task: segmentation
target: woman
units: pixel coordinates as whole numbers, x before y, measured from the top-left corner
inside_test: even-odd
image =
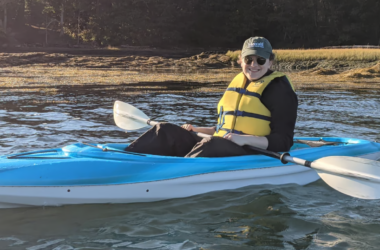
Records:
[[[220,157],[246,155],[254,153],[248,146],[253,146],[277,152],[290,150],[293,143],[294,130],[297,114],[298,101],[292,85],[286,75],[280,72],[274,72],[270,70],[275,57],[272,51],[272,47],[268,40],[262,37],[251,37],[245,41],[239,60],[243,71],[235,77],[228,87],[218,105],[218,111],[219,117],[217,127],[196,127],[190,124],[186,124],[181,127],[168,123],[162,123],[153,127],[127,147],[126,151],[151,154],[171,156],[200,157]],[[201,139],[192,132],[198,132],[214,136]]]

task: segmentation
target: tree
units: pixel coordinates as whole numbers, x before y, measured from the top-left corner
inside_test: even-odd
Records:
[[[18,1],[14,1],[15,11],[14,24],[15,28],[21,29],[24,27],[25,23],[25,10],[26,0],[16,0]]]
[[[7,33],[7,22],[8,18],[7,11],[8,3],[12,2],[12,0],[0,0],[0,6],[3,7],[4,13],[3,29],[4,33]]]
[[[380,44],[380,1],[374,0],[274,0],[154,0],[0,0],[0,18],[4,19],[3,26],[5,32],[8,26],[17,31],[25,22],[41,27],[46,27],[50,23],[52,28],[60,26],[60,37],[66,32],[78,42],[91,43],[95,42],[101,45],[120,45],[124,44],[173,47],[190,46],[238,48],[247,37],[254,36],[265,36],[273,43],[274,47],[291,48],[309,48],[333,45],[362,44]],[[17,34],[23,34],[22,30],[18,30]]]
[[[60,36],[63,36],[64,32],[64,19],[65,9],[65,5],[68,4],[69,0],[45,0],[45,5],[50,8],[51,8],[51,14],[52,18],[59,20],[60,32]]]

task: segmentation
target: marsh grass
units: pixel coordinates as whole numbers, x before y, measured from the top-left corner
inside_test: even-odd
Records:
[[[380,60],[380,49],[311,49],[307,50],[273,50],[276,55],[276,60],[279,62],[286,62],[309,61],[318,61],[322,60],[337,61],[354,61],[371,62]],[[233,60],[237,60],[239,55],[242,52],[240,51],[229,51],[225,54]]]
[[[367,78],[355,79],[344,77],[345,76],[340,74],[332,75],[316,75],[300,74],[300,72],[291,72],[287,74],[291,80],[297,91],[298,90],[318,89],[329,90],[339,90],[362,89],[380,89],[380,82],[379,78]]]
[[[241,52],[240,50],[236,51],[230,51],[230,50],[225,54],[231,58],[231,61],[237,61]]]

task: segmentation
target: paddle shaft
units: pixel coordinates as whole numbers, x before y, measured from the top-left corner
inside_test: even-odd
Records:
[[[290,154],[288,153],[284,153],[282,154],[270,151],[260,148],[248,145],[248,147],[255,151],[256,151],[264,155],[281,160],[281,162],[285,164],[289,162],[290,162],[307,167],[311,168],[311,164],[312,162],[294,157],[290,156]]]
[[[247,146],[251,149],[264,155],[274,158],[278,159],[284,164],[290,162],[295,164],[300,165],[313,169],[331,173],[336,174],[342,176],[348,176],[364,180],[367,180],[380,183],[380,179],[376,176],[371,175],[367,175],[359,172],[347,171],[343,169],[333,168],[328,168],[330,167],[323,165],[325,164],[318,164],[318,163],[290,156],[290,154],[288,153],[282,153],[282,154],[275,152],[269,151],[265,149],[260,148],[248,145],[245,146]]]
[[[260,148],[248,145],[245,146],[247,146],[251,149],[264,155],[274,158],[279,159],[282,163],[286,164],[286,163],[290,162],[307,167],[311,168],[311,164],[312,162],[305,160],[293,157],[288,153],[287,153],[280,154],[275,152],[270,151]],[[210,136],[208,135],[207,135],[208,137]]]
[[[289,162],[307,167],[313,169],[331,173],[337,175],[344,176],[348,176],[359,179],[380,183],[380,178],[377,176],[370,175],[360,172],[348,171],[344,169],[340,168],[329,168],[331,167],[324,164],[319,164],[318,162],[314,162],[290,156],[289,152],[281,154],[263,149],[251,146],[248,147],[264,155],[279,159],[283,163],[285,164]]]

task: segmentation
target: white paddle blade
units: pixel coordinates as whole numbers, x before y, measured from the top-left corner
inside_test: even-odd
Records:
[[[312,167],[316,170],[321,178],[330,186],[338,191],[350,196],[363,199],[380,199],[380,162],[363,158],[340,156],[331,156],[329,157],[325,157],[317,160],[312,163]]]
[[[129,104],[119,101],[115,101],[113,110],[114,120],[117,126],[125,130],[134,130],[142,128],[148,126],[147,122],[150,118],[144,113],[140,110]]]

